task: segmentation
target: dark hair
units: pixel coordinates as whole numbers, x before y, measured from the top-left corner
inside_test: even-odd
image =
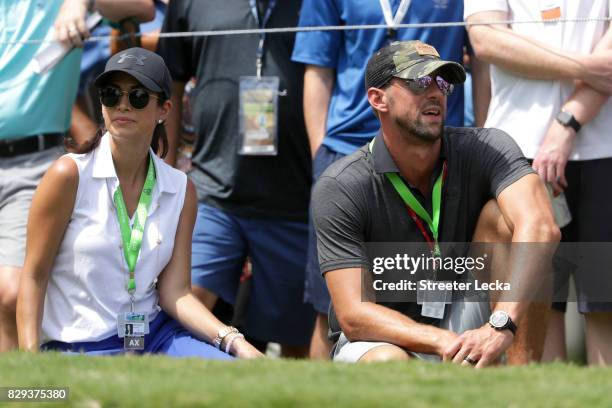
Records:
[[[64,140],[65,149],[71,153],[84,154],[91,152],[98,146],[102,136],[106,133],[106,129],[104,126],[100,126],[92,138],[82,143],[78,143],[71,137],[66,137]],[[168,152],[168,140],[165,127],[165,123],[158,123],[155,128],[153,133],[153,137],[150,145],[153,150],[160,157],[164,159]],[[162,95],[158,95],[158,106],[162,106],[166,100]]]

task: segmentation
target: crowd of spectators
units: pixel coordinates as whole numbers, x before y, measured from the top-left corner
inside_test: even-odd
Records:
[[[358,178],[390,168],[401,175],[425,208],[433,209],[434,180],[446,177],[446,162],[435,153],[423,188],[406,173],[415,170],[396,162],[401,159],[429,166],[423,156],[397,156],[401,142],[388,135],[418,133],[409,122],[405,128],[393,119],[400,110],[384,98],[398,97],[395,82],[429,79],[425,86],[404,88],[427,101],[446,127],[429,142],[452,146],[458,137],[481,141],[467,152],[465,143],[445,156],[453,173],[472,178],[451,160],[482,161],[480,171],[495,181],[467,186],[500,205],[465,199],[466,213],[446,211],[443,189],[442,222],[447,229],[456,217],[469,219],[461,234],[441,231],[444,240],[469,241],[489,230],[477,226],[502,216],[509,235],[491,233],[502,241],[556,241],[554,231],[540,236],[533,226],[546,227],[552,213],[564,242],[612,242],[612,214],[605,185],[612,163],[611,113],[612,71],[612,35],[607,20],[612,10],[610,0],[539,2],[516,0],[413,1],[407,0],[26,0],[0,2],[0,166],[0,353],[20,346],[30,349],[40,346],[22,343],[23,336],[36,342],[71,341],[59,328],[46,332],[54,302],[46,299],[44,311],[23,313],[43,324],[42,338],[18,331],[18,303],[31,300],[19,284],[39,272],[54,273],[54,252],[38,263],[28,262],[39,243],[29,232],[44,233],[29,209],[44,175],[66,150],[73,153],[98,151],[100,127],[110,130],[101,106],[99,77],[111,56],[143,47],[161,56],[169,73],[168,114],[157,118],[166,135],[164,162],[187,173],[197,207],[188,262],[193,295],[227,327],[191,330],[210,344],[242,347],[239,357],[256,357],[250,343],[264,352],[268,343],[279,343],[282,357],[351,361],[418,357],[427,353],[463,364],[479,362],[465,345],[482,334],[475,325],[454,324],[451,310],[436,320],[422,319],[413,307],[362,309],[360,294],[347,293],[348,269],[358,266],[350,261],[363,255],[351,243],[429,240],[416,216],[391,204],[387,230],[377,232],[388,214],[369,213],[373,199],[385,190],[359,189],[339,175],[339,167],[366,160],[350,177]],[[510,341],[532,354],[508,350],[508,362],[565,359],[564,316],[566,301],[515,309],[520,334],[494,349],[505,351]],[[588,363],[612,363],[612,302],[594,301],[578,291],[578,309],[586,318]],[[389,28],[311,31],[240,35],[164,37],[162,33],[347,25],[385,25]],[[40,74],[36,69],[35,56],[57,43],[69,50],[59,62]],[[73,309],[106,308],[76,289],[65,288],[74,298]],[[554,287],[566,286],[572,271],[554,266]],[[417,334],[393,333],[391,326],[418,321]],[[423,56],[441,63],[407,77],[411,64],[424,64]],[[135,75],[135,81],[119,77],[118,82],[157,92]],[[86,27],[87,18],[97,12],[104,18],[97,27]],[[177,320],[190,329],[197,314],[182,314]],[[87,279],[79,264],[75,255],[75,279]],[[120,39],[89,42],[87,37],[110,35]],[[422,101],[401,98],[407,110]],[[507,168],[485,166],[493,161],[510,163]],[[395,26],[413,23],[430,24],[406,29]],[[154,238],[145,229],[143,248]],[[132,90],[118,97],[132,103]],[[131,51],[123,57],[146,62]],[[472,25],[434,26],[465,21]],[[500,129],[479,133],[471,127]],[[97,332],[97,341],[114,333]],[[402,146],[419,151],[418,142]],[[440,333],[420,324],[444,328]],[[392,72],[370,64],[389,65]],[[581,274],[572,276],[580,288]],[[520,201],[516,193],[532,195]],[[128,300],[118,311],[128,312]],[[498,309],[473,312],[488,315]],[[378,326],[363,323],[376,318]],[[376,347],[385,352],[367,354]],[[35,282],[46,287],[47,278]],[[590,18],[594,21],[562,21]]]

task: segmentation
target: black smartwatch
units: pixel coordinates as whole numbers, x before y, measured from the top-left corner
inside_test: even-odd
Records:
[[[516,335],[517,327],[508,314],[504,311],[496,311],[489,317],[489,323],[492,328],[499,331],[507,329],[511,331],[513,335]]]
[[[575,118],[570,112],[564,111],[563,110],[557,115],[556,119],[562,126],[566,127],[570,127],[575,130],[576,133],[578,133],[582,126]]]

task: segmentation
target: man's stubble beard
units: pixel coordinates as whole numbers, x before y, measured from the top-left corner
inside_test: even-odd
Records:
[[[410,121],[403,117],[398,117],[394,120],[399,127],[407,132],[407,134],[412,136],[424,142],[432,143],[436,141],[441,138],[444,126],[444,121],[441,122],[440,125],[434,128],[429,127],[423,124],[423,122],[418,119],[414,121]]]

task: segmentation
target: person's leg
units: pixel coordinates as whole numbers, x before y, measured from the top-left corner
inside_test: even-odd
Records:
[[[232,216],[226,212],[204,204],[199,204],[197,217],[193,235],[192,250],[192,289],[197,298],[210,310],[214,308],[218,295],[227,302],[233,305],[243,264],[246,256],[246,244],[239,225]]]
[[[412,357],[410,353],[395,345],[384,342],[370,342],[362,341],[350,342],[342,332],[334,350],[333,361],[343,363],[366,363],[392,361],[405,361]]]
[[[573,258],[567,250],[567,243],[572,243],[579,240],[577,225],[582,222],[578,209],[580,204],[582,183],[580,171],[581,167],[579,162],[570,162],[566,164],[565,173],[568,183],[564,193],[568,207],[572,216],[572,221],[566,226],[561,229],[562,236],[560,249],[554,261],[553,294],[553,300],[550,319],[546,336],[542,362],[567,361],[567,349],[565,331],[565,316],[569,292],[570,276],[575,273],[576,266],[568,258]]]
[[[612,158],[607,158],[580,162],[581,176],[581,193],[579,206],[577,213],[580,220],[578,226],[578,239],[589,259],[585,260],[585,267],[580,269],[575,275],[575,279],[578,301],[578,309],[585,317],[587,360],[590,365],[612,365],[612,260],[608,250],[609,244],[612,240],[612,207],[609,203],[612,198],[612,190],[602,187],[608,184],[609,175],[612,170]]]
[[[0,267],[0,352],[8,351],[17,347],[16,307],[19,280],[21,269],[14,267]]]
[[[223,360],[231,360],[235,358],[210,344],[196,338],[178,322],[162,311],[157,316],[150,325],[150,332],[145,338],[145,348],[144,353],[161,354],[165,354],[172,357],[182,358],[187,357],[194,357],[206,359]]]
[[[329,324],[327,315],[317,312],[315,322],[315,327],[311,339],[309,350],[309,358],[316,360],[329,360],[332,344],[328,337]]]
[[[34,192],[40,180],[53,161],[59,156],[62,148],[52,148],[44,151],[8,158],[0,158],[0,352],[11,350],[17,347],[16,308],[19,280],[25,257],[26,228],[29,209]]]
[[[550,318],[542,357],[541,361],[544,362],[563,361],[567,360],[567,356],[565,332],[565,310],[559,310],[553,305]]]
[[[153,333],[153,336],[160,336],[166,338],[163,342],[151,352],[165,354],[171,357],[184,358],[194,357],[212,360],[232,360],[235,358],[216,348],[212,345],[198,339],[194,337],[186,330],[177,323],[173,321],[163,326],[157,333]]]
[[[357,362],[364,363],[378,362],[399,361],[406,361],[411,358],[409,354],[399,346],[389,344],[375,347],[370,350],[363,355]]]
[[[304,297],[304,301],[311,304],[315,310],[316,314],[315,324],[310,343],[309,352],[309,357],[312,359],[326,360],[330,358],[330,353],[332,344],[328,337],[328,331],[329,325],[327,313],[331,299],[319,267],[316,234],[312,220],[312,216],[309,216],[308,251],[306,269],[306,275]],[[322,145],[317,151],[313,160],[312,167],[313,188],[318,179],[328,166],[345,156]]]
[[[308,228],[306,223],[266,219],[249,219],[241,218],[240,224],[248,239],[250,256],[253,269],[253,273],[246,317],[245,333],[258,340],[281,343],[281,357],[305,357],[308,353],[308,346],[314,323],[314,312],[311,306],[303,301],[307,241],[308,243]]]
[[[519,326],[514,341],[506,353],[508,364],[526,364],[532,361],[540,361],[542,356],[550,309],[550,303],[544,302],[531,302]],[[483,243],[510,243],[512,239],[512,233],[503,216],[495,200],[490,200],[485,206],[481,212],[472,242]],[[507,267],[510,257],[510,246],[495,245],[495,253],[490,268],[492,272],[491,278],[507,282]],[[492,299],[492,309],[494,309],[496,299]]]
[[[593,312],[585,314],[586,331],[587,360],[589,365],[594,365],[605,366],[612,365],[612,349],[611,345],[612,333],[612,313],[608,312]]]

